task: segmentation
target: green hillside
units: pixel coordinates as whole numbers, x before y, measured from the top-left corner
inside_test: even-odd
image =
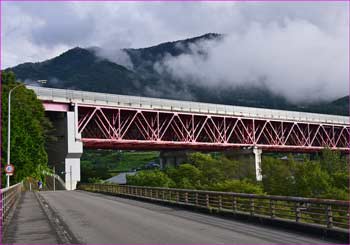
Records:
[[[177,56],[181,54],[191,52],[189,47],[199,41],[224,38],[224,35],[210,33],[197,37],[173,42],[169,42],[146,48],[134,49],[123,49],[129,56],[134,68],[130,70],[123,66],[107,60],[96,55],[97,48],[86,49],[77,47],[47,61],[36,63],[25,63],[6,70],[13,70],[20,80],[32,79],[30,80],[44,79],[48,80],[46,87],[64,88],[90,91],[143,96],[214,103],[266,108],[292,110],[314,112],[331,114],[348,115],[349,105],[348,96],[332,102],[325,102],[307,105],[288,102],[283,96],[273,93],[269,88],[245,85],[239,86],[218,86],[214,89],[203,85],[199,85],[189,81],[175,79],[167,74],[160,74],[154,70],[154,65],[168,55]],[[205,55],[207,51],[203,50],[199,52]]]
[[[66,52],[55,58],[39,63],[25,63],[10,69],[16,74],[17,78],[24,80],[28,79],[33,80],[45,79],[48,80],[47,87],[65,88],[78,89],[90,91],[108,92],[126,94],[138,94],[138,85],[140,82],[138,75],[124,67],[106,60],[99,59],[94,53],[86,49],[77,47]]]

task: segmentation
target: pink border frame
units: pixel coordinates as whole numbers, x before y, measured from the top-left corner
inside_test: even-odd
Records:
[[[1,75],[1,67],[2,61],[1,63],[2,53],[2,40],[1,36],[2,16],[1,17],[2,9],[2,2],[12,2],[10,1],[17,2],[350,2],[349,0],[307,0],[309,1],[301,0],[162,0],[164,1],[158,0],[80,0],[76,1],[68,0],[47,0],[49,1],[41,0],[33,0],[35,1],[27,0],[0,0],[0,100],[2,99],[2,95],[1,90],[2,92]],[[350,44],[349,42],[348,57],[348,75],[349,95],[350,93],[350,60],[349,62],[350,54]],[[349,16],[348,14],[349,22],[350,25],[350,3],[348,5],[348,10]],[[0,239],[2,235],[2,228],[0,223]],[[2,109],[0,106],[0,119],[2,114]],[[350,41],[350,26],[348,36]],[[348,168],[348,172],[350,175],[350,164]],[[1,186],[1,179],[2,177],[0,173],[0,188]],[[2,126],[2,121],[0,120],[0,129]],[[0,171],[2,168],[2,163],[0,163]],[[0,150],[0,160],[2,153]],[[2,201],[0,196],[0,206]],[[350,115],[350,107],[349,109],[349,117]],[[349,105],[350,103],[350,96],[349,98]],[[2,144],[1,136],[0,141]],[[93,245],[99,245],[97,244],[90,244]],[[145,244],[138,244],[141,245],[147,245]],[[350,179],[349,181],[349,187],[350,185]],[[206,243],[201,245],[207,245]],[[173,245],[178,245],[177,243]],[[197,245],[196,243],[192,245]],[[349,119],[350,122],[350,116]],[[350,198],[350,192],[349,195]],[[350,137],[349,140],[350,142]]]

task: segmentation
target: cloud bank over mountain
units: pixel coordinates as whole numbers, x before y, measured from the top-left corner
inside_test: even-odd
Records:
[[[176,57],[168,56],[156,64],[155,69],[161,73],[166,72],[181,80],[189,80],[195,83],[200,83],[214,88],[218,86],[232,86],[249,85],[266,87],[276,93],[281,94],[294,102],[303,100],[308,102],[331,99],[344,95],[348,92],[348,47],[348,39],[340,33],[328,33],[309,22],[302,20],[294,20],[286,19],[282,26],[275,22],[265,26],[257,23],[253,24],[243,32],[230,33],[218,41],[204,41],[192,46],[190,54],[184,54]],[[206,53],[203,56],[203,49]]]
[[[348,94],[348,71],[349,61],[348,56],[349,30],[348,2],[300,2],[278,3],[268,2],[264,3],[222,2],[195,2],[189,3],[181,2],[163,3],[159,2],[145,3],[140,2],[128,3],[106,2],[102,3],[54,2],[4,2],[2,8],[2,69],[24,62],[37,62],[53,57],[74,46],[89,47],[100,47],[97,53],[100,57],[108,59],[132,69],[132,65],[124,52],[119,51],[123,48],[135,48],[151,46],[159,43],[192,37],[211,32],[226,34],[222,41],[201,42],[191,47],[192,52],[175,57],[167,56],[156,64],[157,71],[169,73],[175,78],[188,80],[215,88],[215,86],[236,86],[247,84],[267,87],[276,93],[286,96],[290,101],[329,99],[339,97]]]

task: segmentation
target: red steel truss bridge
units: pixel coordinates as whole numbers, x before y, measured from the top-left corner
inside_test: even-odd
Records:
[[[74,111],[76,139],[82,142],[85,147],[94,148],[127,149],[186,149],[209,150],[221,150],[246,147],[252,147],[270,151],[317,152],[324,148],[336,149],[348,153],[350,149],[350,128],[349,117],[289,111],[221,105],[141,97],[96,93],[80,91],[33,87],[28,87],[34,90],[37,95],[43,102],[46,111]]]

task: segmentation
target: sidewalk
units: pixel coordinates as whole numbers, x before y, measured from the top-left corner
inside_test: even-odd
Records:
[[[51,226],[49,221],[46,215],[42,209],[34,193],[35,192],[24,192],[8,227],[4,239],[1,243],[8,244],[58,244],[59,242],[55,231]]]

